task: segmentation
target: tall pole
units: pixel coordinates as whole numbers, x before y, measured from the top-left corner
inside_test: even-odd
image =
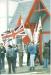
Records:
[[[42,64],[42,33],[40,31],[39,38],[39,42],[40,40],[39,44],[39,48],[40,60],[40,64]],[[41,11],[40,6],[40,0],[39,1],[39,6],[38,9],[40,14],[41,12],[40,9]],[[40,17],[41,17],[41,16],[40,15]],[[41,20],[41,22],[42,22],[42,21]],[[42,26],[42,23],[41,24]]]
[[[8,29],[9,17],[8,18],[9,14],[9,9],[8,4],[8,0],[7,1],[7,31]]]

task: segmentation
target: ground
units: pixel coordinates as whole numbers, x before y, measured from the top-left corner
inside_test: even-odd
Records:
[[[16,69],[16,73],[14,74],[21,75],[34,75],[35,73],[35,75],[39,74],[39,75],[43,74],[44,75],[44,74],[49,75],[50,73],[50,68],[51,66],[49,65],[48,64],[48,68],[44,68],[42,67],[44,66],[39,64],[35,65],[35,70],[34,71],[30,71],[29,69],[29,65],[28,67],[26,63],[27,61],[26,62],[27,58],[26,54],[24,54],[23,65],[22,67],[19,67],[19,55],[17,55],[18,59],[17,57],[17,64],[15,65],[17,65]],[[5,59],[5,71],[2,71],[2,74],[8,74],[8,66],[6,58]],[[25,61],[25,59],[26,59],[26,60]],[[13,75],[13,72],[12,73]]]
[[[15,74],[21,75],[19,74],[26,75],[32,75],[36,74],[34,75],[40,74],[38,75],[44,74],[48,74],[49,75],[50,73],[50,69],[48,65],[48,68],[43,68],[42,64],[41,66],[39,65],[35,66],[35,70],[34,71],[30,71],[28,66],[24,65],[26,66],[21,67],[17,67],[16,69],[16,73]],[[8,68],[4,70],[6,71],[4,72],[1,73],[3,74],[8,74]],[[13,75],[13,72],[12,73]]]

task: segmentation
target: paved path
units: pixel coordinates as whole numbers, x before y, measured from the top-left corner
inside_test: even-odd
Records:
[[[27,57],[25,53],[24,57],[23,62],[23,67],[19,67],[19,54],[18,56],[17,63],[16,74],[19,75],[32,75],[36,74],[34,75],[38,74],[39,74],[39,75],[48,73],[49,74],[50,73],[50,69],[48,65],[48,69],[42,68],[44,67],[39,65],[35,66],[35,70],[32,72],[31,73],[28,66],[26,66],[26,62],[28,61],[25,61],[26,56]],[[8,66],[6,58],[5,61],[5,72],[2,72],[2,74],[8,74]],[[26,58],[26,60],[27,60],[27,59]],[[12,73],[13,75],[13,72]]]
[[[43,68],[43,66],[37,65],[39,66],[35,66],[35,70],[34,71],[30,71],[28,66],[18,67],[16,69],[16,73],[14,74],[20,74],[25,73],[22,75],[29,74],[27,75],[38,74],[44,74],[48,73],[49,75],[50,71],[49,67],[48,65],[48,69]],[[6,67],[5,72],[2,72],[2,74],[8,74],[8,67],[7,69]],[[13,72],[12,73],[13,75]]]

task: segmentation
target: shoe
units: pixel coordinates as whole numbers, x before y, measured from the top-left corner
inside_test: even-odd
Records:
[[[31,72],[31,67],[30,70]]]
[[[8,74],[11,74],[11,72],[8,72]]]
[[[35,69],[33,66],[33,71]]]
[[[8,72],[8,74],[11,74],[11,72]]]
[[[32,71],[32,67],[30,67],[30,71]]]
[[[14,74],[17,72],[13,71]]]

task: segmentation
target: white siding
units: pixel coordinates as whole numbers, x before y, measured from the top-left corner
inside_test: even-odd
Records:
[[[43,31],[50,31],[50,17],[48,17],[44,23],[43,26]]]
[[[42,37],[43,43],[44,43],[49,41],[50,39],[50,34],[43,34],[43,39]]]

